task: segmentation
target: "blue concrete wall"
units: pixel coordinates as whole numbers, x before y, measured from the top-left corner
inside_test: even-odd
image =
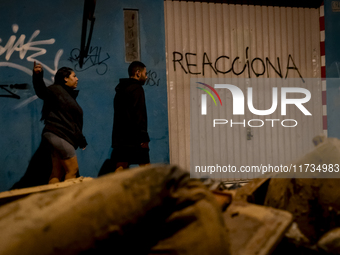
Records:
[[[326,66],[326,74],[327,90],[326,94],[327,98],[327,115],[328,137],[335,137],[340,139],[340,9],[336,6],[340,7],[340,1],[324,0],[325,20],[325,44]]]
[[[145,86],[146,101],[147,105],[150,141],[150,158],[152,163],[169,163],[168,127],[164,19],[163,0],[123,0],[117,1],[105,0],[97,1],[95,12],[96,20],[91,45],[93,49],[83,68],[79,68],[74,60],[79,51],[84,1],[51,0],[41,1],[11,0],[13,1],[0,1],[0,85],[5,85],[19,83],[29,83],[29,88],[18,90],[6,87],[21,99],[3,96],[6,95],[14,96],[0,87],[0,191],[7,190],[22,177],[32,156],[40,143],[43,124],[39,121],[41,116],[42,100],[36,99],[31,80],[33,60],[44,63],[45,77],[51,83],[51,78],[59,67],[68,66],[75,69],[79,80],[78,87],[80,91],[78,101],[84,112],[84,125],[83,132],[89,144],[85,151],[77,150],[81,176],[96,177],[100,168],[111,152],[111,136],[113,120],[113,105],[114,89],[120,78],[126,78],[129,63],[125,63],[124,46],[124,26],[123,9],[139,9],[141,61],[145,63],[151,78]]]

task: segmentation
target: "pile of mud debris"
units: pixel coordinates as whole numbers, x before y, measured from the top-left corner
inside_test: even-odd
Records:
[[[314,150],[292,163],[293,165],[314,166],[321,166],[310,173],[312,175],[307,175],[305,171],[296,174],[296,178],[284,178],[280,174],[270,176],[264,179],[257,179],[250,182],[242,188],[237,189],[233,201],[245,201],[248,203],[260,205],[266,209],[270,209],[274,208],[291,214],[292,218],[292,222],[289,228],[285,232],[282,239],[278,238],[276,248],[271,253],[276,255],[292,253],[293,254],[340,254],[340,173],[339,169],[340,161],[340,140],[333,138],[324,139],[319,138]],[[265,218],[264,222],[269,220]]]
[[[223,215],[234,213],[235,218],[241,216],[243,217],[239,224],[235,228],[241,238],[245,233],[252,236],[234,248],[239,251],[231,254],[272,254],[276,255],[287,254],[340,254],[340,179],[293,179],[262,179],[254,180],[243,187],[236,190],[234,194],[233,201]],[[265,246],[257,247],[258,253],[250,252],[254,247],[247,247],[252,238],[257,238],[261,227],[262,231],[261,238],[274,238],[273,243],[270,248],[265,248]],[[263,211],[263,215],[268,214],[259,218],[259,212],[254,209],[248,213],[245,218],[242,214],[235,215],[234,205],[240,203],[244,208],[248,208],[256,206]],[[230,236],[234,236],[232,230],[228,232]],[[234,237],[230,237],[231,243],[233,243]],[[248,227],[254,224],[254,228]],[[272,215],[275,209],[275,216]],[[229,228],[227,221],[226,227]]]
[[[297,175],[291,178],[277,175],[270,175],[251,181],[242,187],[232,190],[205,184],[200,180],[190,178],[188,172],[172,165],[151,165],[117,173],[111,173],[95,179],[82,178],[52,186],[49,185],[0,193],[0,255],[51,254],[222,254],[240,255],[263,254],[340,254],[340,183],[339,172],[333,171],[332,175],[316,170],[310,175]],[[340,141],[336,139],[322,139],[315,149],[293,163],[297,165],[309,164],[332,165],[340,164]]]

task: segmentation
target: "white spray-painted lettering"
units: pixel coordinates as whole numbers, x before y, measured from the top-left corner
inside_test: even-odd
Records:
[[[12,35],[8,40],[5,46],[0,46],[0,56],[6,53],[5,58],[7,62],[0,62],[0,66],[5,66],[15,68],[24,72],[32,76],[32,71],[25,67],[20,65],[8,62],[15,51],[19,53],[19,58],[24,59],[28,51],[32,51],[36,52],[26,57],[27,61],[32,62],[36,61],[42,65],[44,69],[50,73],[53,77],[57,70],[60,58],[63,53],[63,49],[59,49],[56,54],[54,60],[54,66],[55,67],[51,68],[45,64],[35,58],[37,57],[46,54],[47,52],[46,48],[36,47],[42,45],[50,45],[55,43],[55,39],[51,38],[52,39],[35,41],[33,40],[40,34],[40,30],[35,30],[29,40],[25,44],[26,35],[22,34],[17,40],[17,35]],[[13,33],[16,34],[18,32],[19,28],[18,24],[13,24],[12,27]],[[3,41],[0,37],[0,43]]]
[[[54,60],[54,65],[53,69],[37,59],[36,58],[47,53],[47,51],[45,48],[37,47],[43,45],[51,45],[55,43],[55,39],[53,38],[46,40],[42,40],[34,41],[35,38],[40,34],[40,30],[35,30],[29,40],[25,44],[26,35],[21,34],[18,40],[16,35],[11,35],[5,46],[0,46],[0,57],[5,53],[5,58],[6,62],[0,62],[0,66],[13,68],[21,71],[31,76],[32,74],[32,70],[24,66],[20,65],[16,63],[9,62],[11,57],[14,52],[19,52],[19,58],[24,59],[28,51],[32,51],[36,52],[26,57],[27,62],[36,62],[41,64],[45,70],[51,74],[51,80],[49,80],[44,78],[46,84],[52,84],[53,82],[54,76],[58,69],[59,61],[63,53],[63,49],[59,49],[56,54]],[[35,95],[25,100],[15,107],[14,109],[22,107],[35,100],[37,97]],[[16,23],[12,25],[12,30],[14,34],[18,33],[19,27]],[[2,38],[0,38],[0,43],[2,43]]]

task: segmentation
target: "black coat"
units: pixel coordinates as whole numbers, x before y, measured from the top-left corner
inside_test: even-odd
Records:
[[[82,110],[75,99],[76,99],[78,92],[64,85],[56,85],[56,84],[46,87],[43,78],[43,72],[39,74],[33,74],[33,83],[35,91],[38,97],[44,100],[44,104],[42,112],[42,118],[45,122],[45,127],[43,132],[51,132],[71,143],[75,148],[80,147],[85,147],[87,144],[85,138],[82,133],[83,119],[83,114]],[[41,143],[31,159],[28,167],[23,177],[10,188],[12,190],[47,184],[52,171],[52,164],[49,146],[46,140],[42,139]],[[79,177],[79,172],[77,172],[77,177]]]
[[[35,91],[38,97],[44,100],[44,103],[42,113],[42,120],[44,120],[45,126],[43,132],[50,132],[64,139],[74,146],[75,150],[79,147],[82,148],[86,147],[87,143],[85,138],[82,133],[83,123],[83,112],[76,100],[78,93],[79,92],[65,85],[54,84],[48,87],[47,88],[43,80],[43,74],[42,72],[38,74],[33,73],[33,83]]]
[[[120,83],[116,86],[116,94],[114,100],[114,119],[112,137],[112,146],[113,148],[121,146],[136,146],[140,147],[140,143],[148,142],[150,141],[147,129],[147,115],[144,91],[142,85],[142,83],[135,79],[131,78],[120,79]]]

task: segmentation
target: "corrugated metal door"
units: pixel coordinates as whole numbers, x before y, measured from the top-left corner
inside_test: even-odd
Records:
[[[320,78],[320,62],[319,13],[317,9],[235,5],[209,3],[165,1],[166,50],[167,54],[167,70],[170,136],[170,159],[172,164],[177,164],[186,169],[190,169],[190,78],[249,78],[249,73],[252,79],[257,76],[261,78],[280,78],[277,72],[268,64],[267,59],[277,69],[280,64],[282,76],[290,78]],[[238,166],[242,164],[253,165],[264,163],[276,164],[280,161],[288,162],[305,153],[313,147],[312,138],[322,133],[322,118],[321,79],[313,88],[309,88],[315,97],[313,103],[313,121],[301,121],[300,128],[281,131],[277,128],[264,128],[253,130],[239,127],[220,135],[211,140],[216,144],[223,143],[223,139],[228,140],[228,145],[221,146],[221,150],[231,163]],[[270,89],[265,91],[260,86],[254,89],[254,99],[262,93],[271,93]],[[267,110],[271,106],[270,102],[259,102],[259,108]],[[204,140],[207,135],[213,132],[207,127],[205,135],[201,133],[199,138]],[[215,70],[226,71],[229,67],[233,62],[233,71],[224,74]],[[242,72],[247,60],[251,63],[252,68]],[[251,140],[247,140],[247,131],[253,135]],[[297,112],[292,114],[297,116],[302,113]]]

